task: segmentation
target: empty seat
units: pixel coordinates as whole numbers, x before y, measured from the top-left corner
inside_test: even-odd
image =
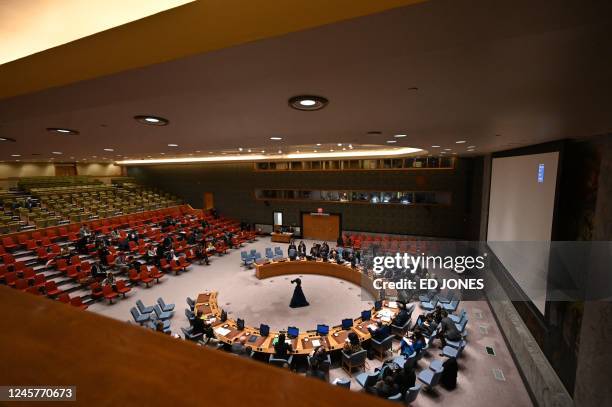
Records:
[[[165,312],[169,311],[173,311],[175,307],[175,304],[166,304],[162,298],[160,296],[157,300],[158,305],[160,306],[161,310]]]
[[[131,289],[131,288],[127,286],[126,287],[125,280],[118,280],[116,283],[116,289],[118,293],[123,295],[123,298],[125,298],[127,293],[132,290]]]
[[[138,309],[139,312],[143,314],[149,314],[153,312],[154,311],[154,307],[152,306],[145,306],[140,299],[136,301],[136,305]]]
[[[106,285],[104,286],[103,286],[102,290],[104,298],[108,300],[110,305],[111,303],[112,305],[112,300],[118,296],[118,294],[117,293],[113,291],[112,287],[110,285]]]
[[[149,320],[150,316],[149,314],[142,314],[134,307],[130,308],[130,312],[135,322],[141,324]]]

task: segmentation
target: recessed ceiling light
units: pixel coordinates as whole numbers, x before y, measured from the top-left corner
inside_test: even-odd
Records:
[[[12,138],[6,137],[0,137],[0,142],[16,142],[16,140]]]
[[[297,110],[308,111],[312,111],[319,110],[323,108],[328,104],[328,100],[326,98],[319,96],[301,95],[290,98],[288,102],[289,106]]]
[[[338,143],[337,146],[340,147],[342,146],[342,143]]]
[[[443,150],[447,151],[451,151],[453,149],[449,148],[446,148]]]
[[[261,153],[265,153],[265,150],[261,150]]]
[[[321,143],[318,143],[315,145],[320,146],[321,146]]]
[[[430,147],[435,148],[440,148],[440,146],[438,145],[433,145]]]
[[[394,140],[387,140],[386,142],[390,144],[396,143],[398,141]]]
[[[178,144],[176,144],[170,143],[172,144],[168,144],[168,147],[178,147]]]
[[[318,150],[313,150],[314,153],[318,152],[316,151]]]
[[[405,134],[398,134],[393,136],[396,138],[402,138],[408,136]]]
[[[103,150],[108,152],[112,152],[115,150],[111,148],[105,148]]]
[[[250,149],[248,149],[247,152],[250,153],[253,151]]]
[[[137,115],[133,117],[137,121],[142,124],[157,126],[165,126],[169,124],[169,121],[166,119],[158,116],[144,115]]]
[[[201,151],[200,150],[196,150],[195,153],[200,153]]]
[[[47,131],[57,133],[64,134],[68,135],[67,134],[75,135],[80,133],[76,130],[65,128],[46,128]]]
[[[296,149],[296,153],[299,153],[301,151],[297,150]]]
[[[353,149],[353,148],[352,144],[349,144],[349,148],[352,149]]]
[[[473,149],[477,146],[467,146],[468,149]]]
[[[242,149],[244,148],[240,147],[237,149],[241,152],[244,150]]]
[[[467,142],[464,140],[460,140],[455,142],[457,143],[455,144],[462,144]]]
[[[278,150],[278,154],[281,154],[282,152],[282,150]]]
[[[160,152],[160,155],[164,155],[166,154],[162,152],[161,154]]]
[[[59,155],[63,154],[62,153],[62,152],[55,151],[53,152],[52,153],[52,154]]]
[[[275,137],[270,137],[270,141],[271,140],[277,141],[282,140],[282,137],[281,137],[273,136]]]
[[[328,150],[331,152],[332,152],[335,150],[333,149]]]
[[[346,148],[343,147],[342,150],[345,151],[346,151]]]
[[[18,154],[13,154],[10,156],[15,157],[19,157],[22,155]]]

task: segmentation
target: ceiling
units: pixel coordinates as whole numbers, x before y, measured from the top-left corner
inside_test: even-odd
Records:
[[[1,0],[0,8],[0,64],[2,64],[106,30],[139,19],[188,3],[194,0],[132,0],[128,1],[117,0]]]
[[[16,138],[16,143],[0,142],[0,160],[13,160],[12,154],[20,154],[22,160],[112,159],[183,156],[250,148],[270,151],[315,148],[316,144],[384,145],[396,134],[405,134],[393,147],[417,147],[434,154],[441,150],[460,155],[479,154],[564,138],[579,138],[612,132],[612,54],[609,49],[611,2],[545,0],[537,2],[525,0],[497,1],[494,9],[487,0],[434,0],[424,3],[302,31],[0,101],[0,136]],[[298,94],[319,94],[329,99],[329,105],[317,112],[300,112],[288,107],[287,99]],[[132,116],[144,114],[161,116],[171,121],[167,127],[146,126],[135,121]],[[65,127],[79,130],[79,135],[61,135],[45,132],[46,127]],[[270,141],[271,136],[282,136],[282,141]],[[474,153],[467,153],[467,146],[476,146]],[[368,131],[381,131],[381,135],[368,135]],[[112,147],[114,156],[103,150]]]

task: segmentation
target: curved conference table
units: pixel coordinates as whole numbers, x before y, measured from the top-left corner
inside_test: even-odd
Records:
[[[355,332],[361,341],[369,340],[371,336],[368,330],[368,326],[376,323],[377,318],[388,324],[399,311],[394,302],[383,301],[382,308],[378,311],[371,309],[372,319],[364,321],[361,317],[354,319],[353,327],[348,330],[343,330],[340,326],[330,327],[328,335],[322,336],[318,335],[316,330],[301,332],[297,338],[288,338],[291,342],[294,350],[293,354],[306,355],[311,353],[317,346],[324,346],[327,351],[341,350],[350,332]],[[280,332],[270,331],[269,336],[261,336],[258,328],[245,325],[244,330],[238,330],[236,320],[228,319],[224,322],[220,321],[222,309],[217,304],[217,292],[206,292],[198,295],[194,311],[202,311],[202,318],[213,326],[217,340],[230,345],[242,336],[248,337],[246,346],[250,346],[254,352],[273,354],[274,350],[273,342]],[[358,269],[330,262],[302,260],[294,261],[280,261],[257,265],[256,276],[260,279],[289,274],[315,274],[339,278],[360,285],[376,297],[376,293],[371,284],[371,280]],[[258,321],[264,325],[267,321]]]

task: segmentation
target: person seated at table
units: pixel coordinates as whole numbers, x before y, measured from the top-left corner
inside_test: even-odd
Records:
[[[320,254],[321,258],[325,261],[327,261],[329,254],[330,249],[329,248],[328,244],[325,242],[323,242],[322,246],[321,244]]]
[[[112,242],[116,242],[119,238],[119,234],[117,230],[113,229],[110,233],[110,238]]]
[[[426,345],[426,342],[424,337],[420,330],[415,329],[415,331],[411,334],[407,333],[405,338],[403,338],[400,344],[400,354],[406,357],[406,358],[410,356],[414,353],[418,354]]]
[[[206,252],[210,254],[210,253],[214,253],[216,250],[212,240],[210,241],[209,241],[206,248]]]
[[[245,337],[243,334],[240,338],[231,345],[231,352],[236,355],[246,357],[250,357],[251,352],[250,347],[245,346],[247,339],[246,335]]]
[[[293,249],[297,251],[296,244],[295,246],[295,241],[292,239],[289,244],[288,246],[288,250]]]
[[[114,274],[110,271],[107,271],[106,276],[102,283],[103,287],[105,285],[110,285],[113,289],[114,291],[116,288],[116,282]]]
[[[306,373],[306,376],[315,378],[323,381],[327,381],[326,374],[324,370],[322,368],[321,361],[313,357],[312,359],[311,357],[309,369]]]
[[[98,262],[94,262],[91,267],[91,274],[94,279],[102,279],[106,277],[106,274]]]
[[[286,339],[285,334],[282,333],[278,335],[277,341],[274,345],[275,354],[274,352],[274,358],[279,359],[283,359],[287,360],[293,351],[292,345],[290,343],[286,343]]]
[[[120,251],[115,259],[115,266],[119,271],[121,273],[126,272],[128,269],[127,259],[125,253]]]
[[[395,316],[391,322],[392,325],[401,326],[403,326],[408,320],[410,316],[407,311],[405,307],[400,304],[398,304],[398,305],[400,309],[399,313]]]
[[[338,257],[338,253],[336,249],[337,248],[333,248],[329,253],[329,258],[330,262],[332,260],[336,262],[337,262],[339,255]]]
[[[149,264],[154,264],[157,255],[156,248],[151,245],[150,245],[146,253],[146,262]]]
[[[350,332],[347,337],[347,339],[343,347],[343,351],[344,353],[349,355],[360,351],[363,349],[359,341],[359,339],[358,335],[354,332]]]
[[[111,253],[110,252],[106,246],[103,246],[98,249],[98,252],[97,252],[100,263],[105,266],[108,266],[107,256]]]
[[[376,328],[367,327],[369,328],[367,328],[371,335],[373,339],[379,342],[381,342],[385,339],[390,335],[390,331],[388,326],[384,325],[380,320],[376,322]]]
[[[298,253],[299,257],[303,259],[305,256],[306,258],[306,246],[304,242],[302,241],[301,240],[297,248]]]
[[[163,239],[162,244],[163,248],[167,250],[171,248],[173,243],[173,241],[170,235],[165,235],[167,236]]]
[[[311,357],[311,364],[313,360],[317,361],[319,364],[327,361],[327,353],[324,346],[319,346],[312,352]]]
[[[310,256],[314,259],[320,258],[319,257],[320,253],[318,244],[313,244],[310,251]]]

